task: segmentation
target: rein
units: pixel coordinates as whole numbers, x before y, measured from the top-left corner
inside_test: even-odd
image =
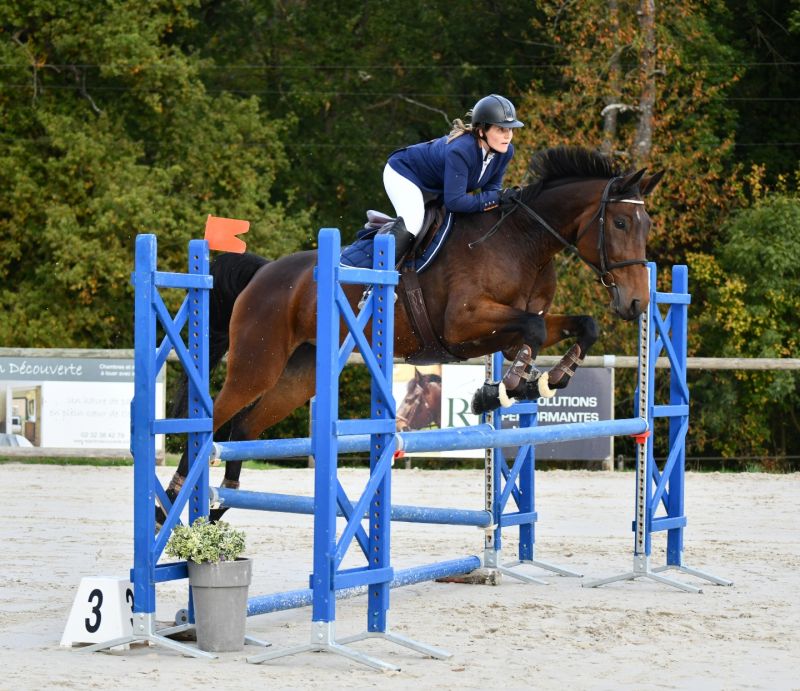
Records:
[[[597,274],[599,280],[604,287],[611,288],[616,286],[611,272],[615,269],[636,264],[647,265],[647,259],[635,259],[618,262],[610,263],[608,259],[605,240],[605,230],[606,208],[609,203],[626,203],[644,205],[643,200],[614,198],[608,196],[613,183],[621,178],[615,176],[606,184],[598,209],[584,226],[577,234],[573,244],[568,241],[534,210],[519,199],[515,200],[516,206],[503,213],[499,221],[480,239],[468,245],[470,249],[488,239],[496,233],[502,223],[519,208],[523,209],[527,214],[565,247],[570,253],[575,255]],[[587,259],[578,249],[577,244],[586,233],[593,222],[599,215],[598,252],[600,259],[600,264],[599,268]],[[605,281],[607,276],[611,277],[610,282]]]

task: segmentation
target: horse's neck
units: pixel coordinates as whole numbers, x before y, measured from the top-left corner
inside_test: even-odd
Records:
[[[586,203],[587,193],[585,181],[582,183],[568,184],[544,190],[531,202],[530,207],[550,226],[549,230],[526,214],[522,210],[515,213],[517,224],[523,226],[525,234],[530,238],[540,256],[546,256],[551,259],[565,248],[566,244],[574,244],[583,220],[592,207]],[[558,240],[554,233],[558,235],[564,242]]]

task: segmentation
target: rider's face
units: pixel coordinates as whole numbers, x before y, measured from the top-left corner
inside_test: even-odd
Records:
[[[506,153],[513,137],[513,129],[495,125],[489,125],[485,132],[487,142],[492,149],[500,153]]]

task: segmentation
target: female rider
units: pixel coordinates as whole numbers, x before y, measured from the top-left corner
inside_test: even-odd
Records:
[[[524,126],[517,118],[514,105],[505,97],[493,94],[479,100],[470,112],[472,124],[468,125],[457,119],[449,135],[395,151],[389,156],[383,175],[385,189],[398,217],[379,231],[395,235],[395,265],[400,266],[422,227],[426,202],[439,197],[448,211],[463,213],[479,212],[512,205],[519,195],[518,188],[502,189],[503,176],[515,150],[511,143],[514,129]]]

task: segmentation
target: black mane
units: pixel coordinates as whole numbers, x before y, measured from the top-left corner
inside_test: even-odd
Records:
[[[609,158],[597,152],[580,147],[573,147],[561,146],[537,152],[532,158],[529,170],[535,182],[543,186],[551,186],[567,179],[577,179],[596,178],[609,179],[621,174]]]

